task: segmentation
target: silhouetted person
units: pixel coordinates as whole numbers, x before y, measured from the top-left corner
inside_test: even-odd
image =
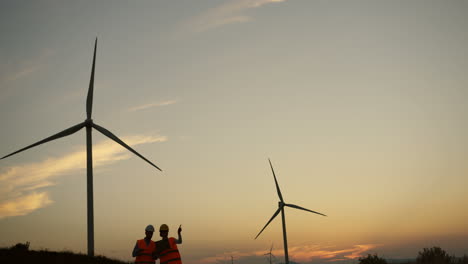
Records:
[[[178,250],[177,244],[182,244],[182,238],[181,233],[182,229],[179,225],[178,232],[178,240],[173,237],[168,237],[169,227],[165,224],[160,225],[160,235],[162,238],[162,240],[156,242],[156,246],[155,257],[160,259],[160,264],[182,264],[181,258],[180,254]]]
[[[145,229],[145,238],[143,239],[137,240],[137,241],[133,250],[132,255],[132,256],[136,258],[135,261],[136,264],[155,264],[155,259],[154,257],[156,246],[155,242],[151,240],[152,237],[154,232],[154,228],[152,225],[148,225]]]

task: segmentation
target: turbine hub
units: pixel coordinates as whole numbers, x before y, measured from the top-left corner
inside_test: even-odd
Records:
[[[93,119],[89,118],[85,120],[85,125],[88,126],[92,126],[93,122]]]

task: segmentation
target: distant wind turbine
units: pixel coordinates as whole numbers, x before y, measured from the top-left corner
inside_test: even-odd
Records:
[[[106,136],[113,140],[161,171],[161,169],[133,149],[108,130],[94,123],[91,118],[93,101],[94,79],[95,65],[97,42],[97,37],[95,43],[90,82],[87,96],[86,107],[87,117],[85,121],[60,132],[33,144],[0,158],[3,159],[15,154],[36,146],[47,142],[73,134],[86,126],[87,159],[87,225],[88,247],[88,256],[94,256],[94,228],[93,205],[93,178],[92,155],[92,138],[91,129],[94,128]]]
[[[264,256],[269,256],[269,263],[272,264],[272,257],[276,258],[276,257],[273,253],[272,255],[273,244],[272,242],[272,245],[270,249],[269,253],[264,254]]]
[[[289,264],[288,249],[287,243],[286,228],[284,209],[285,206],[298,209],[303,210],[324,216],[326,216],[324,214],[307,209],[293,204],[286,204],[283,199],[273,168],[270,160],[269,158],[269,163],[273,174],[276,186],[277,191],[280,201],[278,202],[278,206],[279,208],[277,210],[266,224],[258,234],[255,238],[256,239],[263,231],[276,216],[281,212],[282,218],[283,236],[284,244],[285,260],[285,264]]]

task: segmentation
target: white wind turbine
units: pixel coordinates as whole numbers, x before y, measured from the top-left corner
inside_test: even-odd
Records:
[[[255,238],[256,239],[263,231],[276,216],[281,212],[282,218],[283,239],[284,243],[285,260],[285,264],[289,264],[288,248],[287,244],[286,227],[284,209],[285,206],[293,208],[298,209],[325,216],[324,214],[304,208],[293,204],[288,204],[284,202],[274,171],[271,162],[269,158],[269,162],[274,178],[277,191],[280,200],[278,203],[278,208],[271,218],[270,219],[258,234]]]
[[[85,121],[80,123],[60,132],[42,140],[19,150],[5,156],[0,159],[6,158],[15,154],[36,146],[47,142],[73,134],[86,126],[87,164],[87,227],[88,249],[88,256],[94,256],[94,228],[93,205],[93,178],[92,155],[92,138],[91,129],[94,128],[106,136],[118,143],[156,168],[161,171],[161,169],[133,149],[108,130],[98,125],[91,120],[93,98],[95,65],[97,42],[97,37],[95,43],[92,67],[89,87],[87,96],[86,107],[87,117]]]

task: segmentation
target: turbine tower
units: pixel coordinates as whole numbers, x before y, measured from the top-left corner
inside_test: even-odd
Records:
[[[285,264],[289,264],[288,249],[287,243],[286,228],[284,209],[285,206],[306,211],[324,216],[326,216],[324,214],[307,209],[293,204],[288,204],[284,202],[278,183],[275,174],[274,170],[271,163],[270,159],[269,158],[269,163],[274,177],[277,193],[279,197],[280,201],[278,203],[278,208],[271,218],[261,230],[255,238],[256,239],[277,215],[281,212],[282,218],[282,226],[283,232],[284,248],[285,260]]]
[[[86,104],[86,109],[87,117],[85,121],[35,143],[12,153],[0,158],[3,159],[15,154],[36,146],[47,142],[73,134],[86,126],[87,165],[87,227],[88,249],[88,256],[94,256],[94,228],[93,205],[93,177],[92,154],[92,128],[94,128],[106,136],[118,143],[156,168],[161,171],[161,169],[129,146],[108,130],[98,125],[91,120],[92,112],[94,82],[95,64],[97,43],[97,39],[96,37],[94,51],[91,74]]]

